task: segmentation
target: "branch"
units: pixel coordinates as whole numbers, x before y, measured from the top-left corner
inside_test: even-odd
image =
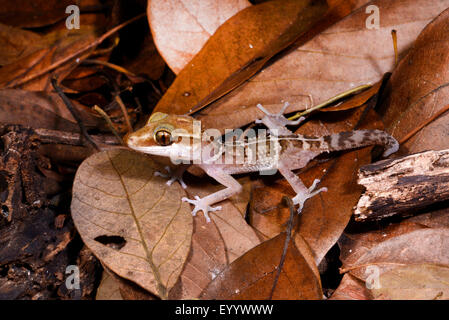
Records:
[[[415,211],[449,199],[449,149],[437,151],[430,151],[419,153],[396,159],[386,160],[361,167],[358,174],[359,178],[358,183],[366,187],[366,191],[359,200],[354,213],[356,221],[377,220],[398,214],[409,215]]]

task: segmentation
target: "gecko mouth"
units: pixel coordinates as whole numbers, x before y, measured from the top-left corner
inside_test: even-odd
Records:
[[[145,153],[156,155],[165,156],[167,156],[168,152],[168,150],[166,147],[160,146],[137,146],[127,143],[128,147],[132,148],[131,149]]]

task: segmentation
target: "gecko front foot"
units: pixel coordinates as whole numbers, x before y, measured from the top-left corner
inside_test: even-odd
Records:
[[[283,114],[289,105],[287,101],[278,113],[271,113],[262,106],[261,104],[257,104],[257,108],[259,108],[265,114],[264,118],[255,120],[255,123],[262,123],[266,125],[274,135],[274,130],[279,130],[278,134],[288,134],[292,133],[285,127],[288,125],[297,125],[305,119],[304,117],[300,117],[299,119],[295,120],[288,120]]]
[[[174,183],[172,182],[178,181],[181,185],[183,189],[187,189],[187,186],[184,182],[182,177],[185,170],[186,169],[180,170],[176,170],[172,172],[169,166],[166,166],[165,169],[167,172],[167,174],[164,174],[158,171],[155,171],[154,174],[156,176],[160,176],[168,179],[166,183],[169,187],[170,186]]]
[[[193,210],[192,209],[192,214],[194,217],[199,210],[203,211],[205,217],[207,222],[210,222],[211,220],[208,214],[208,212],[213,212],[219,210],[223,209],[222,208],[221,206],[211,207],[205,200],[205,198],[201,199],[199,196],[195,196],[195,200],[184,197],[182,199],[183,202],[187,202],[194,205],[195,206]]]
[[[292,200],[295,205],[299,203],[298,214],[302,211],[304,204],[307,199],[311,198],[321,192],[326,192],[328,188],[324,187],[323,187],[317,190],[315,190],[317,185],[320,181],[319,179],[315,179],[311,187],[309,187],[307,192],[303,193],[298,193]]]

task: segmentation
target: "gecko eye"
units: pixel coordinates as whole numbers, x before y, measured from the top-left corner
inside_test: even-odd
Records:
[[[171,134],[169,131],[165,130],[162,129],[162,130],[157,131],[154,136],[155,140],[158,144],[162,146],[166,146],[170,145],[173,141],[171,139]]]

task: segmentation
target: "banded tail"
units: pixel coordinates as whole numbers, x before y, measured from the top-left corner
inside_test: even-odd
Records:
[[[380,145],[384,147],[383,157],[386,157],[395,152],[399,149],[399,144],[396,139],[387,133],[383,131],[379,130],[355,130],[357,131],[343,132],[334,134],[323,137],[323,141],[327,144],[329,151],[334,151],[345,150],[367,146],[372,145]]]

